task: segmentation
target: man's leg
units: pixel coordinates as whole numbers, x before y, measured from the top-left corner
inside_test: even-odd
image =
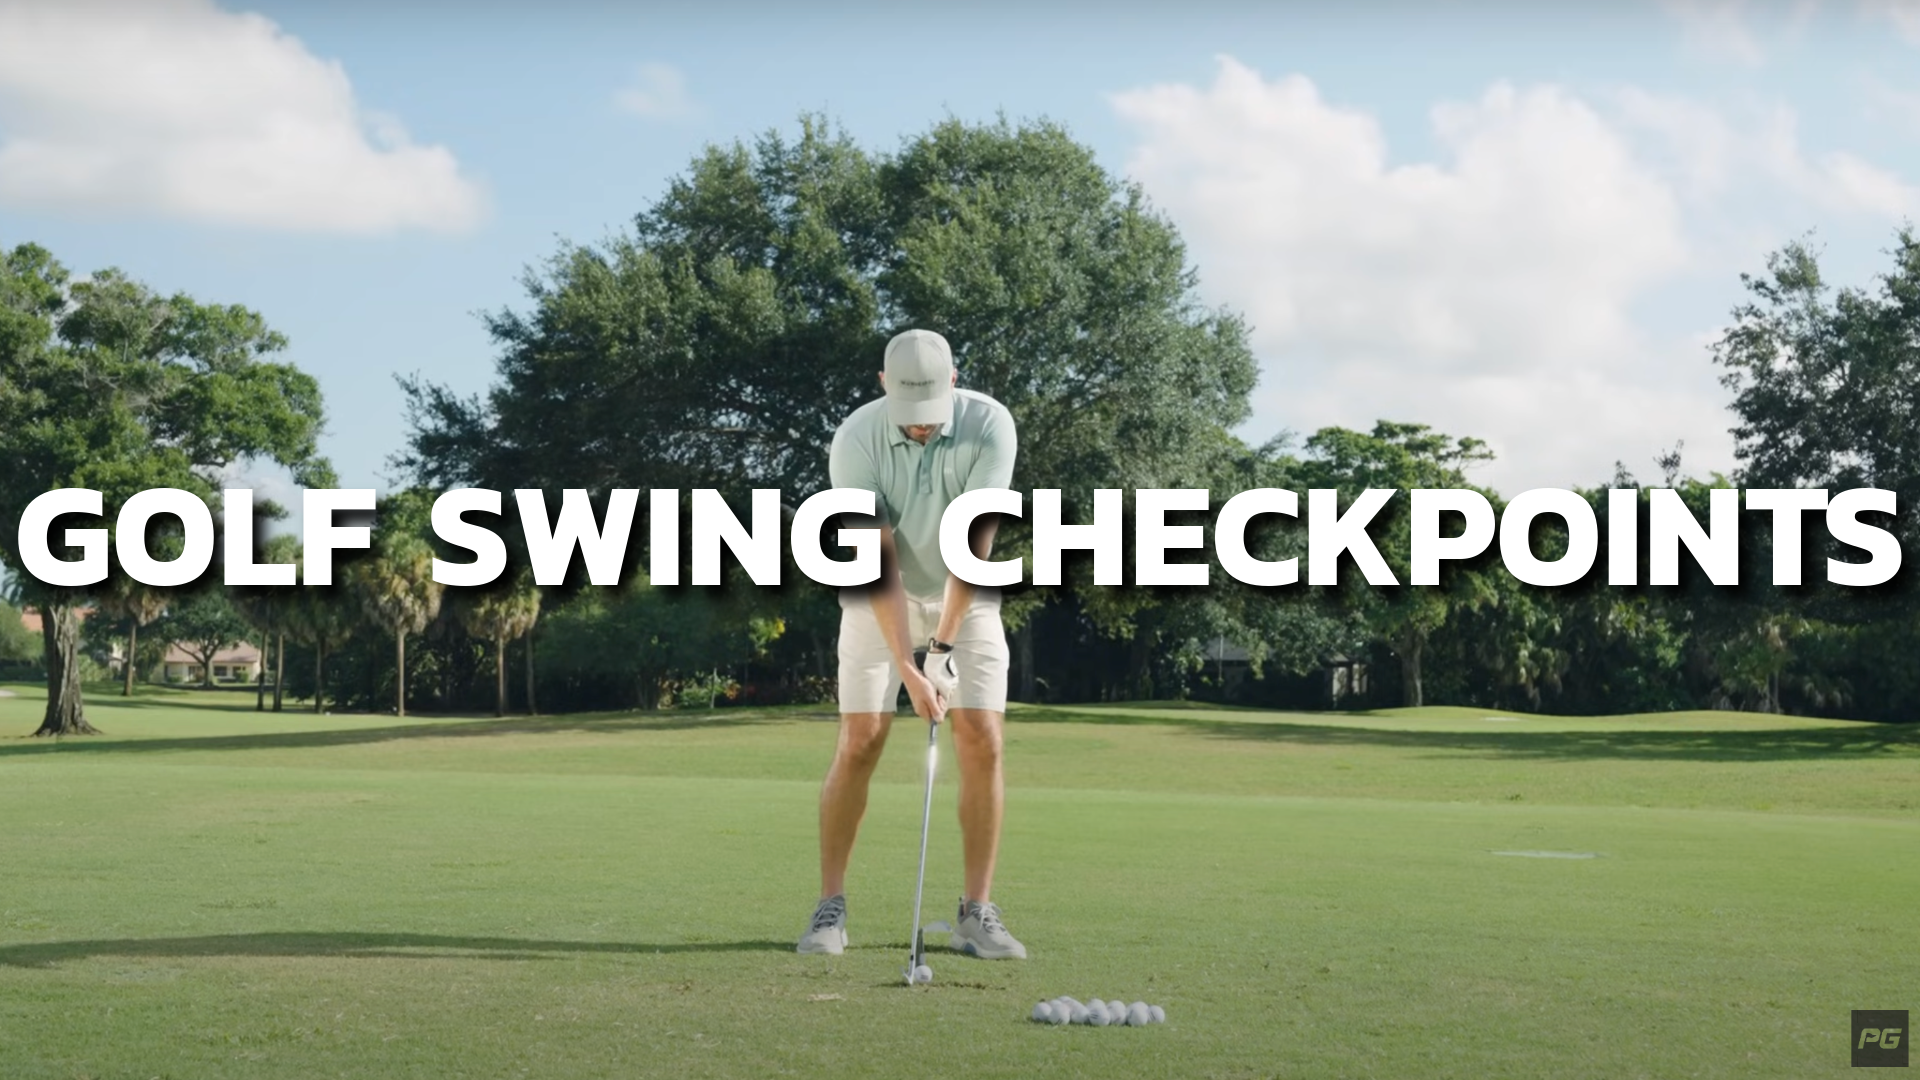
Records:
[[[959,817],[963,837],[965,897],[984,903],[989,901],[1004,808],[1003,751],[1004,712],[968,708],[949,711],[960,778]]]
[[[977,599],[962,621],[954,641],[959,682],[954,708],[949,711],[960,774],[960,823],[962,827],[966,890],[955,929],[954,948],[985,959],[1025,959],[1027,949],[1003,926],[997,906],[990,900],[1004,806],[1003,756],[1007,674],[1009,657],[996,596]]]
[[[891,712],[842,713],[835,755],[821,792],[819,813],[822,899],[844,893],[846,872],[857,833],[867,805],[870,779],[883,751],[892,718]]]
[[[898,691],[889,652],[870,609],[844,606],[839,645],[839,700],[841,717],[834,757],[823,786],[820,801],[821,900],[798,947],[798,952],[838,954],[846,947],[845,878],[850,855],[867,803],[869,783],[885,744]]]

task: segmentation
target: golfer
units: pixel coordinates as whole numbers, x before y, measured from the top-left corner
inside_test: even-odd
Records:
[[[948,572],[938,545],[941,519],[951,500],[972,489],[1010,487],[1016,450],[1015,425],[1007,408],[983,393],[958,389],[949,343],[938,333],[911,329],[891,339],[884,353],[883,397],[858,408],[841,424],[832,442],[829,464],[832,486],[875,492],[883,569],[878,583],[844,591],[838,651],[839,734],[820,802],[821,898],[798,952],[841,954],[847,945],[846,870],[867,802],[869,782],[882,753],[902,684],[920,718],[949,717],[960,774],[959,814],[964,850],[964,890],[952,939],[952,948],[984,959],[1026,958],[1026,948],[1007,931],[990,896],[1003,810],[1002,747],[1009,657],[996,589],[977,588]],[[989,516],[975,532],[973,550],[984,559],[993,540]]]

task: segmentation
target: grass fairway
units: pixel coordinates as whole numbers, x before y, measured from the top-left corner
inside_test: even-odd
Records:
[[[1802,1077],[1848,1073],[1849,1009],[1920,1008],[1920,730],[1719,713],[1565,720],[1445,708],[1351,716],[1118,706],[1014,712],[1008,736],[1009,809],[996,897],[1034,957],[1022,965],[935,954],[933,987],[901,986],[918,827],[920,730],[903,719],[876,786],[849,888],[854,947],[840,959],[793,955],[816,885],[814,801],[834,738],[830,715],[800,711],[620,714],[500,722],[254,714],[251,696],[153,691],[130,702],[96,693],[88,714],[108,735],[55,744],[27,738],[42,705],[37,690],[0,702],[0,1077],[1036,1077]],[[1024,1019],[1034,1001],[1062,994],[1164,1003],[1170,1022],[1145,1029],[1043,1028]],[[950,917],[959,851],[951,767],[939,784],[929,875],[934,918]]]

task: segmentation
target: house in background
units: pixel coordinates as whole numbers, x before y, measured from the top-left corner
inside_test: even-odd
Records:
[[[1363,660],[1342,654],[1335,654],[1324,662],[1328,683],[1329,699],[1333,708],[1339,708],[1343,699],[1351,697],[1365,698],[1371,691],[1371,680],[1368,666]]]
[[[1206,673],[1212,676],[1217,687],[1229,692],[1237,689],[1249,677],[1251,668],[1249,651],[1243,646],[1230,642],[1223,637],[1218,637],[1206,645],[1202,652]]]
[[[254,681],[260,673],[262,656],[258,648],[248,643],[238,643],[218,649],[212,659],[212,682],[245,683]],[[168,647],[163,660],[149,675],[150,681],[170,683],[198,684],[203,681],[202,666],[198,658],[173,642]]]

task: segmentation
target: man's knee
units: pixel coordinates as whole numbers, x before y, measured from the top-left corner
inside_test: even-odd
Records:
[[[957,752],[971,764],[992,767],[998,766],[1003,758],[1003,714],[996,711],[968,709],[957,709],[950,712],[949,717],[952,724]]]
[[[882,754],[890,725],[891,717],[885,714],[864,714],[842,714],[836,756],[838,763],[862,773],[871,772]]]

